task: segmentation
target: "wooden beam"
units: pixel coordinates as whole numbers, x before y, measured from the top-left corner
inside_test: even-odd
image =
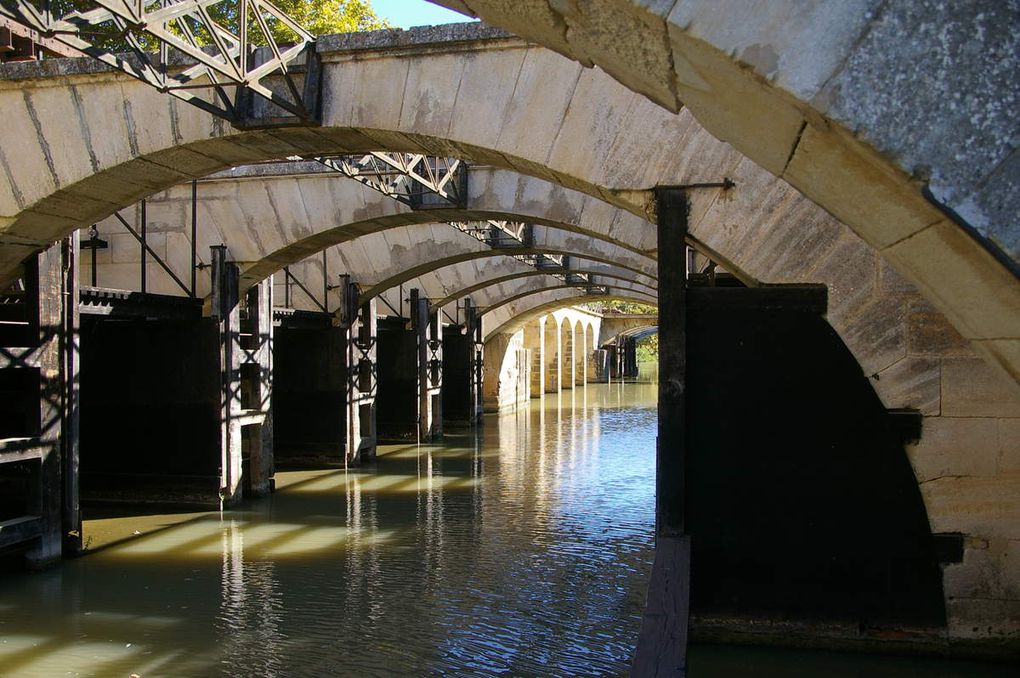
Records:
[[[659,320],[659,384],[656,480],[656,555],[648,591],[646,608],[631,676],[685,676],[690,596],[690,538],[685,535],[686,430],[685,415],[686,393],[686,346],[687,272],[688,259],[685,242],[688,226],[689,202],[683,188],[656,188],[658,220]]]
[[[648,590],[646,606],[631,673],[633,677],[664,676],[686,676],[686,661],[689,618],[690,580],[690,538],[685,537],[660,537],[657,541],[652,574]]]
[[[42,522],[38,516],[25,516],[0,522],[0,549],[23,543],[42,536]]]
[[[658,536],[675,536],[684,534],[685,430],[686,359],[687,262],[685,240],[688,228],[689,201],[683,189],[656,188],[658,216],[659,326],[660,353],[659,362],[658,426],[656,493],[656,530]]]

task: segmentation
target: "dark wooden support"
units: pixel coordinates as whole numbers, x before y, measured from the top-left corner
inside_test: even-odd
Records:
[[[147,291],[147,253],[148,249],[147,242],[147,216],[146,201],[143,199],[140,204],[141,217],[140,222],[140,263],[139,267],[140,275],[140,292],[144,295]]]
[[[690,540],[685,534],[686,390],[686,364],[687,250],[685,243],[688,227],[689,201],[683,189],[663,187],[656,189],[658,238],[659,304],[659,374],[656,491],[656,553],[643,622],[631,676],[686,676],[687,630],[690,600]]]
[[[438,307],[432,306],[426,301],[429,312],[428,316],[426,370],[430,423],[427,438],[422,439],[434,440],[441,439],[443,435],[442,393],[443,333],[442,325]]]
[[[78,553],[82,546],[79,473],[80,409],[79,393],[80,383],[80,306],[79,302],[80,240],[79,231],[73,233],[62,242],[63,272],[62,319],[60,351],[63,359],[62,369],[63,407],[61,430],[61,445],[63,484],[63,549],[65,556]]]
[[[273,299],[273,281],[272,276],[249,289],[246,295],[246,316],[242,324],[241,340],[242,420],[250,422],[242,427],[244,468],[247,474],[246,489],[254,497],[266,496],[272,491],[274,470],[272,395],[273,383],[273,323],[272,319]]]
[[[346,450],[346,459],[350,464],[375,456],[377,441],[376,425],[377,353],[376,300],[372,299],[362,303],[360,297],[360,288],[345,275],[341,282],[343,303],[341,322],[347,332]]]
[[[31,567],[41,567],[59,558],[62,550],[63,520],[61,437],[64,418],[64,362],[61,353],[61,337],[64,327],[63,302],[64,298],[63,247],[59,243],[28,259],[25,268],[27,342],[37,349],[39,413],[35,430],[39,452],[38,464],[33,464],[26,514],[38,518],[38,536],[26,554],[27,561]]]
[[[0,549],[14,546],[37,539],[42,536],[40,519],[35,516],[25,516],[0,522]]]
[[[464,302],[465,312],[465,324],[472,341],[473,348],[471,359],[472,382],[471,386],[475,412],[473,421],[480,422],[484,411],[483,401],[484,351],[484,343],[482,327],[482,316],[479,315],[478,310],[470,298],[465,298]]]
[[[472,426],[478,423],[483,412],[481,399],[482,389],[482,362],[483,350],[480,340],[480,318],[470,298],[465,298],[463,305],[464,311],[464,324],[448,324],[443,328],[442,357],[442,415],[445,423],[457,426]]]
[[[242,406],[240,370],[241,358],[237,349],[240,332],[240,312],[238,300],[238,287],[239,273],[237,265],[226,260],[227,246],[211,246],[212,274],[212,285],[210,315],[218,322],[218,330],[220,381],[220,445],[220,500],[223,505],[230,505],[241,499],[242,450],[241,442]]]
[[[430,310],[429,299],[420,296],[418,289],[411,289],[410,295],[411,326],[417,337],[418,438],[422,441],[430,441],[442,435],[441,390],[442,345],[436,308]]]
[[[685,427],[686,366],[687,259],[685,241],[688,225],[689,201],[683,189],[659,188],[656,193],[658,207],[659,333],[660,346],[656,496],[656,531],[659,536],[684,535]]]
[[[631,673],[634,678],[643,678],[651,676],[686,676],[686,654],[689,619],[690,577],[690,538],[685,536],[660,537],[656,541],[656,551],[647,596],[647,601]]]

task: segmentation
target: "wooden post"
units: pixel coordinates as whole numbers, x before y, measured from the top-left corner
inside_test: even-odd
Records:
[[[424,299],[428,313],[426,377],[427,395],[429,406],[430,425],[428,431],[428,440],[442,439],[443,433],[442,386],[443,382],[442,375],[443,352],[442,329],[439,313],[440,309],[429,304],[427,299]]]
[[[273,305],[273,281],[271,276],[247,291],[247,304],[248,344],[246,353],[256,369],[251,370],[247,385],[250,401],[247,411],[252,415],[245,419],[252,421],[243,430],[247,443],[250,476],[247,485],[255,497],[266,496],[272,491],[274,470],[272,397],[273,371],[272,353],[273,337],[272,311]]]
[[[661,536],[680,535],[684,533],[685,434],[687,257],[685,241],[688,225],[689,201],[682,189],[662,188],[656,190],[658,205],[659,336],[660,345],[659,370],[656,512],[657,534]]]
[[[659,320],[659,374],[656,494],[656,551],[643,620],[631,672],[631,676],[685,676],[690,595],[690,539],[685,533],[685,446],[687,261],[685,240],[688,226],[689,202],[683,189],[664,187],[656,189],[658,224]]]
[[[229,505],[240,499],[240,485],[242,465],[240,419],[242,407],[241,397],[240,358],[236,346],[240,332],[240,316],[238,302],[238,285],[239,273],[236,264],[226,261],[227,249],[225,245],[211,246],[212,272],[211,315],[218,321],[220,356],[220,498],[222,505]]]
[[[40,537],[26,553],[27,563],[32,567],[41,567],[61,557],[63,520],[61,438],[64,409],[63,359],[60,338],[64,323],[63,298],[62,246],[57,244],[30,258],[25,267],[26,300],[29,340],[37,349],[39,373],[39,466],[33,471],[28,510],[30,515],[38,516]]]
[[[349,294],[357,311],[347,331],[347,349],[346,446],[346,459],[352,463],[375,456],[377,440],[376,428],[377,350],[376,299],[361,303],[357,285],[347,282],[353,286],[353,290],[344,294],[346,300]]]
[[[82,545],[79,480],[79,448],[80,414],[79,408],[80,324],[79,285],[80,241],[79,231],[75,231],[73,235],[66,237],[62,244],[63,269],[62,320],[60,343],[60,351],[63,358],[62,369],[63,401],[61,429],[61,445],[63,486],[63,549],[65,556],[80,552]]]
[[[430,325],[428,299],[421,297],[418,289],[413,287],[410,291],[410,312],[412,328],[416,336],[417,352],[418,356],[417,369],[418,436],[420,441],[430,440],[431,436],[432,421],[431,400],[429,396],[429,371],[428,367],[429,351]]]
[[[471,397],[472,407],[471,420],[473,424],[481,421],[484,410],[483,401],[483,373],[484,345],[482,337],[482,319],[471,298],[464,298],[465,320],[466,331],[471,338]],[[541,334],[544,328],[540,325],[539,330]]]

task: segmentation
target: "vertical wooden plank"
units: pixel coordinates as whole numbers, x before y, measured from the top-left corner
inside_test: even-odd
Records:
[[[63,416],[61,438],[61,450],[63,465],[63,544],[65,556],[80,552],[82,544],[79,481],[79,438],[80,426],[79,393],[80,343],[79,273],[80,269],[80,234],[76,230],[74,234],[63,241],[63,256],[64,260],[61,346],[60,350],[63,357]]]
[[[218,322],[218,340],[220,351],[220,498],[222,505],[231,505],[240,499],[241,453],[241,429],[238,417],[241,411],[240,357],[236,348],[240,332],[240,317],[238,301],[238,269],[236,264],[226,261],[227,248],[221,245],[212,247],[212,279],[211,314]]]
[[[429,348],[429,325],[428,300],[421,297],[418,289],[414,288],[410,290],[410,311],[412,328],[415,333],[418,357],[417,367],[418,436],[420,441],[425,441],[430,438],[431,418],[431,406],[429,394],[428,358]]]
[[[273,421],[271,404],[273,379],[272,350],[273,331],[272,316],[273,281],[271,276],[249,290],[247,294],[248,323],[252,337],[250,348],[254,353],[257,363],[257,377],[251,385],[254,406],[263,416],[262,424],[249,425],[250,432],[247,437],[249,448],[250,476],[248,480],[253,496],[265,496],[270,493],[274,462],[273,447]]]
[[[376,427],[377,349],[377,332],[376,299],[361,304],[356,328],[352,328],[351,340],[349,344],[349,365],[356,369],[352,375],[352,388],[349,400],[348,421],[349,433],[348,444],[349,456],[353,455],[353,459],[370,458],[375,456],[377,438]]]
[[[659,536],[683,535],[685,526],[684,503],[685,462],[686,326],[687,259],[685,241],[688,225],[689,202],[684,190],[675,188],[657,188],[656,193],[658,213],[659,331],[659,369],[656,501],[656,529]]]
[[[660,537],[656,542],[655,558],[648,590],[646,607],[630,676],[637,678],[653,676],[681,677],[686,675],[686,657],[689,617],[688,603],[690,596],[690,541],[688,537]]]
[[[687,259],[685,242],[689,204],[683,189],[657,188],[659,275],[659,375],[656,486],[656,555],[648,591],[646,608],[631,676],[686,676],[686,662],[690,591],[690,540],[685,534],[685,469],[686,329]],[[629,370],[633,346],[626,341],[618,345],[618,351],[624,354],[624,371]]]
[[[143,295],[147,292],[147,214],[146,201],[143,199],[140,204],[140,217],[141,221],[140,226],[140,290]]]
[[[426,298],[425,305],[428,320],[427,337],[427,361],[426,370],[430,420],[428,430],[428,440],[439,440],[443,434],[442,385],[442,371],[443,353],[442,330],[438,307],[432,307]]]
[[[31,342],[39,347],[39,438],[43,453],[33,484],[29,510],[40,518],[41,538],[26,554],[26,559],[31,567],[41,567],[61,556],[63,517],[61,451],[61,429],[63,410],[62,360],[59,337],[63,322],[63,295],[62,248],[59,243],[34,256],[26,267],[26,297]]]

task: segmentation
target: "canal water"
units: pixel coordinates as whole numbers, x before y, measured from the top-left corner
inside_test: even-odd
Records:
[[[511,676],[626,675],[637,636],[651,562],[654,488],[655,386],[599,385],[547,397],[519,413],[488,419],[477,435],[450,433],[442,446],[384,446],[377,461],[359,468],[277,473],[278,493],[237,511],[91,520],[85,528],[93,553],[42,573],[0,576],[0,676],[354,676],[507,675]],[[852,655],[695,645],[690,656],[690,676],[1007,676],[1007,667]]]

